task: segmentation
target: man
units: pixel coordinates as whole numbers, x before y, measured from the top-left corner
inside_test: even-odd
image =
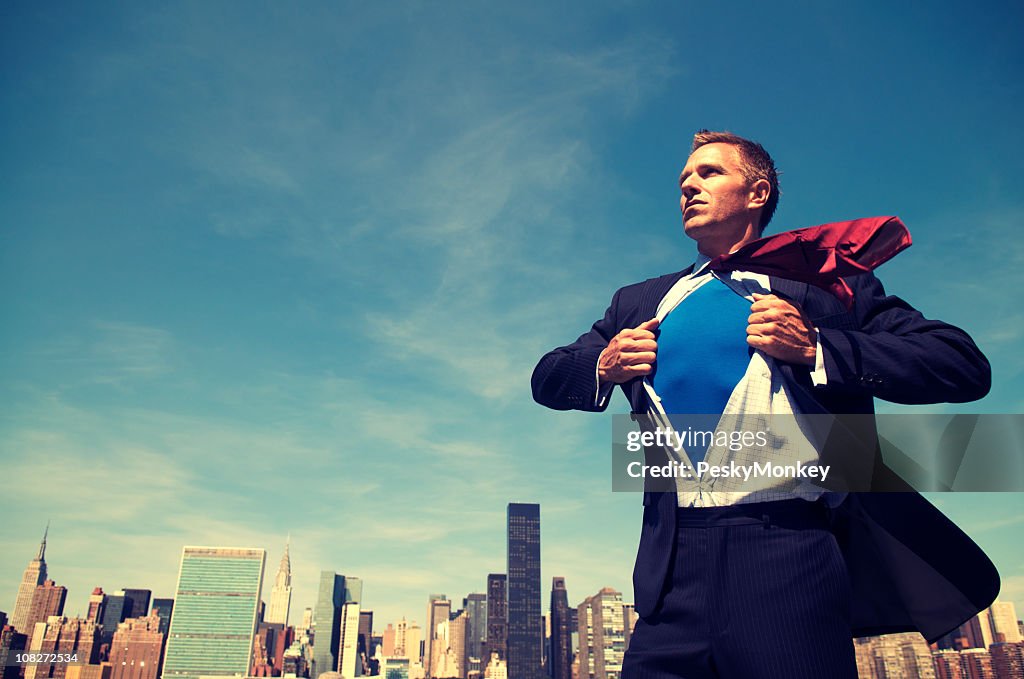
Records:
[[[694,137],[692,152],[680,176],[682,218],[686,235],[697,242],[698,262],[685,270],[619,289],[603,319],[573,343],[543,356],[532,376],[534,399],[550,408],[603,411],[613,385],[620,385],[635,413],[748,413],[761,409],[777,414],[872,413],[874,396],[899,403],[960,402],[981,398],[989,389],[990,369],[984,357],[964,331],[925,317],[901,300],[887,295],[871,273],[844,279],[854,296],[851,310],[823,290],[780,277],[710,270],[710,262],[758,238],[774,213],[780,190],[773,160],[760,145],[732,134],[703,130]],[[851,636],[917,630],[934,640],[989,604],[999,590],[996,570],[972,541],[916,493],[834,493],[781,486],[734,493],[696,492],[680,483],[674,492],[645,492],[643,527],[633,579],[639,620],[623,665],[623,679],[715,677],[856,678]],[[688,450],[691,464],[706,452]]]

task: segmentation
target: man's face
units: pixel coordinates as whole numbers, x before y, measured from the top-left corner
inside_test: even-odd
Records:
[[[685,233],[697,241],[702,251],[709,255],[720,254],[709,250],[728,251],[734,245],[757,234],[756,224],[752,235],[749,231],[753,214],[750,208],[754,195],[751,185],[742,174],[740,152],[736,147],[723,143],[711,143],[700,147],[691,154],[680,176],[681,198],[680,202]]]

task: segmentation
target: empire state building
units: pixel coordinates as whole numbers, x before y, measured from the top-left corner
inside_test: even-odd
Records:
[[[24,572],[11,618],[10,624],[21,633],[31,634],[30,630],[25,629],[33,597],[37,587],[43,584],[47,577],[47,570],[45,560],[46,541],[48,533],[48,523],[36,557],[30,561]]]

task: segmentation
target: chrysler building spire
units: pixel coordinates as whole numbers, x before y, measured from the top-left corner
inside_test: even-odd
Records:
[[[275,583],[275,587],[291,587],[291,570],[289,549],[290,545],[290,537],[289,535],[281,560]]]
[[[292,592],[291,579],[290,548],[290,536],[289,536],[284,550],[271,594],[270,601],[265,617],[264,622],[281,623],[287,626]]]

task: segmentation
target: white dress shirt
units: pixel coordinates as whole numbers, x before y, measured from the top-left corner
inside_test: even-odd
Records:
[[[819,451],[827,433],[817,420],[813,426],[792,415],[799,415],[791,391],[781,371],[774,369],[775,359],[755,349],[744,374],[729,397],[716,431],[768,432],[768,445],[763,447],[746,447],[739,451],[730,450],[728,446],[710,445],[703,460],[717,466],[735,464],[745,466],[769,460],[779,465],[816,464],[820,458]],[[681,507],[717,506],[798,498],[814,501],[827,491],[807,480],[791,478],[761,478],[754,481],[731,477],[712,478],[707,475],[703,478],[675,478],[678,503]],[[709,271],[707,267],[710,258],[700,255],[694,265],[693,272],[679,280],[663,297],[657,308],[656,317],[660,322],[692,293],[714,277],[753,304],[753,294],[771,294],[769,276],[739,271],[723,273]],[[643,384],[651,404],[650,417],[663,431],[672,428],[660,399],[648,377]],[[819,341],[811,381],[817,387],[827,383],[821,346]],[[694,466],[684,450],[667,447],[668,457],[692,470]],[[598,389],[597,404],[606,401],[614,384],[604,384]],[[841,500],[842,494],[830,493],[827,502],[834,504]]]

